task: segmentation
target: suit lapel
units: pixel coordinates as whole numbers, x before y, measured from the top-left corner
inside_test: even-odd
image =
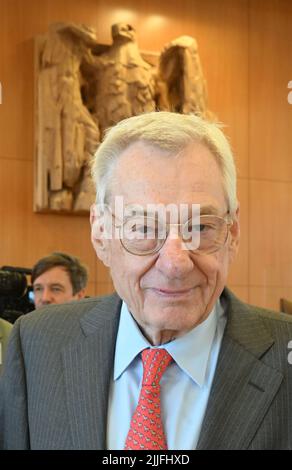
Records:
[[[281,373],[267,365],[261,360],[273,344],[273,340],[260,317],[252,314],[247,306],[239,301],[230,292],[224,291],[227,298],[227,316],[228,320],[218,360],[217,367],[198,444],[197,449],[247,449],[281,384],[283,377]]]
[[[120,300],[117,296],[113,296],[101,302],[81,320],[83,335],[79,341],[63,350],[63,361],[68,412],[73,442],[73,449],[106,449],[106,427],[108,400],[110,380],[113,370],[114,353],[119,316]]]

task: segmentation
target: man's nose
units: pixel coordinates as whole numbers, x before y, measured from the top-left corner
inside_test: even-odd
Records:
[[[42,304],[49,304],[53,302],[53,301],[50,289],[46,288],[44,288],[42,292],[41,301]]]
[[[180,237],[172,238],[168,237],[165,242],[162,248],[160,249],[158,258],[156,263],[157,268],[165,275],[170,278],[181,278],[185,276],[193,270],[194,264],[189,251],[185,247]]]

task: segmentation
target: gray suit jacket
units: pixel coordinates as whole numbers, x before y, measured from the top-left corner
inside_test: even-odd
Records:
[[[116,339],[121,303],[117,295],[108,297],[92,299],[51,307],[21,317],[15,324],[8,349],[7,359],[0,384],[1,411],[0,416],[0,447],[11,449],[105,449],[107,409],[110,381],[112,374]],[[292,317],[245,305],[225,289],[223,296],[227,311],[228,320],[222,343],[215,375],[197,449],[292,449],[292,366],[288,362],[288,343],[292,338]]]

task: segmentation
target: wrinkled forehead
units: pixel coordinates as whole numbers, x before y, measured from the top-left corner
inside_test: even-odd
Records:
[[[191,218],[194,219],[203,215],[212,215],[219,216],[223,214],[220,208],[210,204],[204,205],[192,203],[193,204],[183,204],[185,203],[177,204],[164,204],[160,203],[158,204],[152,203],[141,205],[143,204],[124,204],[124,201],[122,197],[116,197],[114,200],[114,205],[108,206],[108,213],[112,214],[120,220],[124,220],[137,217],[142,218],[153,218],[168,222],[178,223],[187,220]]]
[[[191,212],[192,204],[200,204],[202,211],[215,214],[227,205],[221,170],[214,156],[207,147],[199,143],[195,143],[174,155],[140,142],[133,144],[121,154],[112,174],[108,201],[112,207],[117,197],[122,198],[124,206],[130,207],[141,206],[144,210],[147,205],[158,204],[178,206],[187,205]]]

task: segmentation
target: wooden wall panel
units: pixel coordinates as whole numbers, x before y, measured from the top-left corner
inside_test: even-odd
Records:
[[[271,287],[291,286],[291,298],[292,296],[292,219],[291,215],[292,199],[292,183],[287,183],[255,180],[250,182],[250,202],[249,253],[249,265],[250,269],[249,280],[251,286]]]
[[[86,291],[86,296],[96,296],[96,283],[94,282],[90,282],[87,284]]]
[[[265,286],[261,287],[251,286],[249,290],[249,301],[251,304],[260,306],[264,308],[272,309],[278,311],[280,310],[280,298],[292,299],[292,287],[283,287],[285,286],[277,287]]]
[[[249,302],[249,290],[248,286],[239,286],[235,285],[231,284],[233,285],[228,285],[229,289],[241,300],[244,302]]]
[[[1,242],[0,265],[10,265],[26,267],[30,267],[41,257],[53,251],[65,251],[79,256],[89,269],[91,282],[96,282],[96,272],[101,263],[96,261],[95,254],[90,242],[90,227],[88,218],[79,216],[75,217],[43,214],[36,214],[32,212],[32,161],[6,159],[0,159],[0,221],[0,238]]]
[[[287,98],[288,94],[287,84],[292,78],[292,2],[284,0],[252,0],[251,5],[250,24],[249,75],[250,79],[249,100],[250,111],[249,115],[250,135],[250,178],[284,181],[292,181],[292,134],[291,130],[292,122],[292,106],[288,104]]]
[[[288,83],[292,78],[292,3],[284,0],[253,0],[250,4],[249,92],[249,166],[250,170],[249,267],[249,301],[265,307],[279,309],[279,299],[283,294],[292,300],[292,228],[291,215],[292,193],[292,136],[291,132],[292,120],[292,106],[288,104]]]
[[[19,159],[33,159],[33,51],[33,34],[25,34],[27,23],[26,19],[29,18],[29,9],[26,10],[27,4],[24,2],[10,1],[2,0],[2,14],[0,18],[0,39],[2,62],[0,72],[0,78],[3,88],[3,103],[0,108],[0,130],[1,134],[0,145],[0,157]]]

